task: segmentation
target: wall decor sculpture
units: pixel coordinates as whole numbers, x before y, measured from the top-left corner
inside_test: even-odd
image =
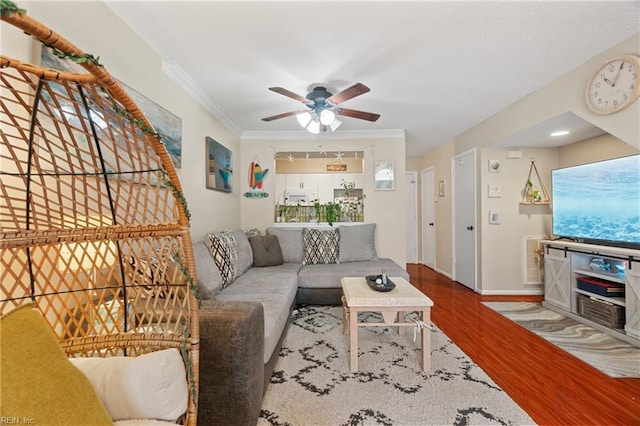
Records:
[[[266,177],[270,169],[263,169],[260,164],[258,157],[256,156],[250,164],[249,167],[249,184],[250,190],[242,195],[248,198],[264,198],[268,197],[268,193],[264,192],[263,188],[263,184]]]

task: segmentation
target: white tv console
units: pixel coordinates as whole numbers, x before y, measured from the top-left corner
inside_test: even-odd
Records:
[[[613,247],[558,240],[543,240],[544,250],[545,282],[545,292],[543,306],[635,345],[640,347],[640,250]],[[578,302],[578,293],[597,300],[625,307],[625,327],[618,329],[605,326],[579,315]],[[611,282],[624,283],[625,287],[625,297],[608,297],[589,292],[578,288],[577,281],[581,277],[592,277]],[[591,269],[588,264],[595,258],[599,258],[613,262],[626,261],[626,269],[623,274]]]

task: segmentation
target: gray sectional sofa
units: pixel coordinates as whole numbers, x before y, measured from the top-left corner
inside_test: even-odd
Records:
[[[260,412],[263,394],[273,372],[288,325],[291,312],[296,304],[340,304],[342,293],[340,279],[345,276],[361,276],[379,274],[383,268],[387,275],[409,279],[408,272],[390,259],[377,258],[375,246],[375,224],[339,226],[330,230],[318,229],[269,227],[264,235],[239,230],[223,233],[210,233],[204,241],[194,243],[193,247],[199,288],[204,300],[200,312],[200,393],[198,409],[198,424],[255,425]]]

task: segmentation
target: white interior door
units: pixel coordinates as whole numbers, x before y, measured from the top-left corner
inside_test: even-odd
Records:
[[[435,270],[436,235],[435,218],[435,169],[432,167],[422,171],[421,180],[421,184],[422,216],[421,220],[422,264]]]
[[[417,248],[417,235],[418,231],[417,210],[417,172],[406,172],[407,202],[407,256],[406,263],[417,263],[418,259]]]
[[[475,150],[472,150],[454,157],[452,166],[453,192],[453,222],[454,244],[454,279],[460,283],[476,291],[476,203]]]

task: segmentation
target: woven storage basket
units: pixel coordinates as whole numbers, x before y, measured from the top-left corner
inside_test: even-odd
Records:
[[[625,308],[621,306],[613,304],[609,302],[581,294],[578,294],[578,314],[592,321],[606,326],[611,328],[622,329],[625,323]]]
[[[198,382],[198,306],[193,279],[195,271],[190,239],[188,213],[177,174],[159,135],[119,84],[98,62],[53,31],[3,2],[2,20],[39,40],[59,56],[66,70],[49,70],[4,56],[0,57],[1,144],[0,149],[0,236],[1,274],[0,313],[4,314],[26,303],[34,303],[49,322],[68,356],[134,356],[166,348],[177,348],[182,351],[190,382],[190,402],[182,423],[195,425]]]

